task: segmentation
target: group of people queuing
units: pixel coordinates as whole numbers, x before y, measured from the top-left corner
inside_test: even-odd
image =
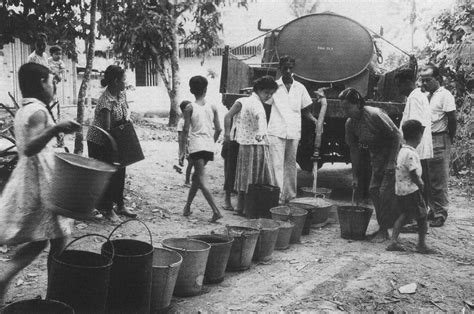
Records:
[[[400,125],[396,126],[390,117],[381,109],[366,105],[364,97],[355,88],[347,88],[340,93],[339,98],[348,118],[345,127],[345,138],[350,150],[353,180],[352,187],[358,190],[362,154],[369,153],[372,173],[369,186],[369,194],[375,209],[379,230],[371,236],[376,243],[389,239],[388,229],[393,227],[392,240],[386,250],[403,250],[398,241],[400,230],[407,223],[419,231],[418,251],[431,252],[424,242],[428,224],[433,227],[443,227],[448,215],[448,187],[450,148],[456,133],[455,103],[453,95],[443,87],[439,70],[434,64],[428,64],[417,74],[413,68],[405,68],[398,70],[395,77],[400,93],[408,97]],[[281,77],[276,82],[272,76],[261,77],[254,82],[252,94],[236,100],[224,118],[224,142],[222,150],[225,178],[224,182],[225,198],[224,209],[233,211],[238,215],[245,215],[245,198],[250,184],[268,184],[280,187],[280,203],[284,204],[296,197],[296,154],[301,132],[301,117],[317,124],[317,120],[312,114],[311,108],[312,100],[304,85],[293,79],[294,58],[283,56],[279,62]],[[208,190],[204,172],[205,163],[213,159],[212,145],[217,139],[221,130],[216,109],[206,103],[204,95],[196,92],[195,81],[208,82],[202,77],[193,77],[190,82],[191,91],[196,97],[196,101],[183,103],[184,126],[180,132],[180,160],[182,164],[188,133],[190,150],[186,180],[188,184],[191,167],[199,161],[183,213],[186,217],[191,214],[191,204],[198,188],[202,190],[213,211],[212,222],[223,217]],[[315,92],[318,101],[325,102],[324,88]],[[237,193],[237,205],[234,210],[231,197],[233,193]]]
[[[292,78],[295,59],[288,56],[280,57],[279,65],[282,76],[277,80],[270,76],[261,77],[254,82],[252,94],[248,97],[239,98],[229,110],[224,119],[224,141],[222,155],[225,161],[225,205],[223,209],[233,211],[238,215],[245,215],[245,198],[250,184],[266,184],[278,186],[280,190],[280,202],[285,203],[296,197],[296,179],[297,173],[296,154],[301,132],[301,116],[305,117],[316,124],[317,120],[312,114],[311,109],[312,99],[304,86]],[[218,139],[221,129],[217,109],[205,101],[207,81],[204,77],[197,76],[190,79],[191,92],[197,97],[194,102],[185,104],[183,129],[180,135],[181,147],[180,156],[184,156],[184,149],[189,140],[189,160],[195,168],[187,201],[182,215],[188,216],[192,213],[191,204],[198,188],[202,191],[213,211],[211,222],[217,221],[222,215],[207,187],[204,170],[207,162],[213,160],[213,143]],[[237,192],[237,205],[235,211],[231,200],[232,192]],[[265,106],[271,106],[271,111],[265,110]],[[202,82],[199,90],[197,82]],[[319,90],[318,95],[325,97]]]

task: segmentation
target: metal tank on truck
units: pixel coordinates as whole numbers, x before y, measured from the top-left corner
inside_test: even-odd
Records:
[[[293,70],[295,79],[303,84],[313,98],[313,114],[318,117],[321,105],[316,101],[314,93],[318,88],[325,87],[328,104],[324,120],[324,131],[319,146],[315,148],[315,126],[310,122],[302,118],[302,134],[298,149],[297,161],[302,170],[313,171],[313,154],[319,158],[318,167],[326,162],[350,162],[350,153],[345,141],[345,122],[347,118],[338,96],[341,91],[348,87],[356,88],[366,99],[367,105],[382,108],[398,126],[404,107],[404,97],[398,93],[394,79],[396,69],[383,74],[377,69],[382,60],[381,53],[376,44],[375,37],[381,37],[370,32],[358,22],[343,16],[328,12],[303,16],[275,29],[269,30],[259,29],[265,33],[255,39],[265,36],[263,47],[263,56],[260,62],[252,63],[252,58],[240,59],[232,52],[243,48],[253,40],[248,41],[243,45],[234,48],[224,47],[220,88],[224,105],[230,108],[236,99],[247,94],[254,80],[264,75],[279,77],[278,62],[280,56],[289,55],[297,60]],[[360,186],[366,186],[370,178],[369,156],[367,151],[363,156],[363,168],[366,175]]]

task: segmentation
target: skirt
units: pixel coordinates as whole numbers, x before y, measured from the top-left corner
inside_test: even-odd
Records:
[[[234,187],[236,191],[244,192],[247,193],[249,184],[261,184],[276,185],[275,175],[274,174],[269,155],[269,149],[267,145],[244,145],[240,144],[237,160],[235,183]]]

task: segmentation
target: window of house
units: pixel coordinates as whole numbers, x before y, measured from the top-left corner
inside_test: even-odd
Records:
[[[156,68],[156,66],[152,61],[148,61],[146,62],[142,62],[136,65],[135,72],[136,86],[158,86],[159,77],[158,76],[158,72]]]

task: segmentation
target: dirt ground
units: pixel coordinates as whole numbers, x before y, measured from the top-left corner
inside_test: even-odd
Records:
[[[173,298],[171,312],[277,311],[376,311],[471,312],[474,301],[474,218],[472,196],[453,184],[450,189],[450,215],[444,228],[430,229],[426,242],[438,252],[432,255],[415,254],[416,234],[401,234],[402,242],[410,249],[406,252],[385,252],[386,243],[376,244],[365,241],[350,241],[341,239],[339,225],[335,220],[323,227],[311,229],[310,235],[302,237],[302,242],[291,246],[287,251],[275,251],[271,261],[253,265],[249,270],[241,272],[228,272],[224,281],[220,284],[205,286],[201,295],[188,298]],[[200,191],[193,205],[193,215],[187,218],[181,215],[188,191],[184,185],[184,175],[172,170],[176,160],[178,147],[174,130],[166,127],[163,120],[154,120],[140,123],[138,129],[146,159],[127,168],[126,206],[132,208],[152,231],[153,245],[158,246],[164,238],[179,237],[222,230],[227,225],[236,225],[246,219],[223,210],[224,218],[216,224],[207,221],[211,216],[211,211]],[[16,277],[8,293],[7,301],[11,302],[46,295],[46,262],[47,250],[39,258]],[[350,165],[335,164],[323,166],[319,171],[319,185],[333,189],[332,200],[335,206],[330,217],[336,217],[336,205],[350,204]],[[217,153],[216,160],[208,165],[208,174],[212,192],[218,203],[223,205],[223,161]],[[102,220],[90,222],[75,222],[73,237],[91,233],[109,234],[115,226]],[[116,232],[117,237],[134,238],[149,242],[147,233],[143,226],[133,222],[125,225]],[[83,241],[73,245],[83,249],[99,251],[101,243],[97,241]],[[397,288],[414,282],[418,286],[415,294],[400,294]],[[310,186],[312,181],[311,173],[300,172],[299,186]],[[16,248],[9,248],[8,252],[0,254],[0,267],[11,255]],[[375,231],[377,226],[374,213],[367,232]],[[215,151],[220,152],[220,145],[216,143]]]

